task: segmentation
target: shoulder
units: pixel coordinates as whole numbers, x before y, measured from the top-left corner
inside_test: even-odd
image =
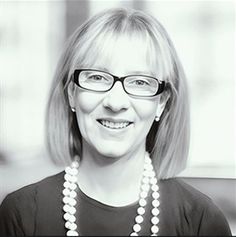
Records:
[[[3,202],[10,202],[11,204],[18,203],[24,203],[24,202],[29,204],[29,200],[30,201],[35,199],[37,195],[40,195],[46,192],[56,192],[59,188],[61,191],[61,186],[63,183],[63,172],[60,172],[60,173],[47,177],[42,180],[32,184],[23,187],[7,195]]]
[[[215,204],[212,199],[198,190],[186,183],[180,178],[171,178],[173,179],[162,180],[160,183],[161,190],[163,191],[164,198],[168,200],[169,203],[171,203],[172,207],[178,210],[180,218],[184,216],[187,223],[194,226],[195,232],[200,235],[230,235],[230,231],[228,223],[225,217],[222,212]]]
[[[197,206],[205,207],[209,205],[211,205],[212,201],[209,197],[190,185],[186,183],[180,178],[172,178],[170,179],[162,180],[161,183],[162,188],[164,193],[167,193],[174,195],[174,197],[177,201],[182,202],[184,201],[184,203],[191,206],[191,207],[195,204],[197,204]]]
[[[14,208],[15,207],[20,208],[20,207],[24,208],[28,206],[32,206],[36,200],[37,199],[41,196],[43,196],[46,194],[50,197],[52,195],[48,195],[50,193],[57,192],[62,190],[61,186],[63,185],[63,176],[64,172],[60,172],[60,173],[50,176],[40,181],[23,187],[7,195],[3,201],[1,206]]]
[[[43,199],[47,197],[47,200],[50,201],[50,197],[55,193],[59,193],[62,189],[63,181],[63,172],[60,172],[60,173],[50,176],[40,181],[23,187],[7,195],[3,201],[0,207],[0,215],[1,213],[1,216],[3,211],[8,213],[20,215],[21,214],[32,212],[36,209],[36,204],[38,204],[39,203],[41,199]]]
[[[54,211],[56,205],[60,198],[58,194],[61,193],[63,182],[63,171],[57,174],[46,178],[38,182],[28,185],[13,192],[7,195],[3,201],[0,207],[0,235],[29,235],[33,235],[35,228],[36,219],[43,219],[46,215],[42,216],[41,214],[42,210],[49,215],[45,210],[50,210],[50,208]]]
[[[182,179],[178,178],[171,178],[169,179],[161,180],[160,183],[160,190],[162,198],[164,202],[168,202],[172,209],[178,210],[177,214],[180,216],[184,214],[190,218],[195,216],[198,215],[200,216],[205,210],[209,208],[215,210],[216,207],[214,205],[211,199],[207,196],[198,190],[183,181]]]

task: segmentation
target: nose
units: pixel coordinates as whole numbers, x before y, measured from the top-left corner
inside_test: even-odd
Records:
[[[105,97],[103,101],[103,106],[108,109],[114,112],[118,112],[123,110],[127,110],[129,108],[130,104],[130,100],[129,95],[125,92],[121,83],[120,81],[116,82],[111,90],[107,92]]]

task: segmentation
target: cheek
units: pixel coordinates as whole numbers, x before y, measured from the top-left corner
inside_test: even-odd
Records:
[[[93,129],[94,124],[93,113],[96,109],[102,102],[102,96],[99,94],[97,94],[85,91],[78,91],[76,94],[76,99],[75,103],[77,120],[78,125],[81,133],[84,138],[88,136],[91,132],[92,127]]]
[[[79,115],[87,114],[91,113],[102,101],[102,96],[99,94],[97,94],[85,91],[77,91],[76,96],[76,101],[75,103],[77,111],[81,114]]]
[[[143,119],[152,121],[153,120],[154,120],[156,114],[156,110],[158,105],[158,101],[156,100],[141,100],[136,103],[133,103],[133,106],[136,113],[141,120]]]

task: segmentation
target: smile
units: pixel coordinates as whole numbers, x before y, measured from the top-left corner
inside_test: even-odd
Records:
[[[96,120],[105,127],[112,129],[120,129],[125,128],[131,124],[130,122],[114,122],[106,120],[102,120],[98,119],[100,120]]]

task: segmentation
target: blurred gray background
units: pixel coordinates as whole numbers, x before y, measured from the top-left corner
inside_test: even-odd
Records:
[[[83,22],[92,15],[104,9],[112,7],[127,7],[143,10],[155,16],[164,26],[168,32],[176,48],[187,75],[191,99],[191,140],[189,160],[187,168],[180,176],[188,182],[212,198],[224,212],[231,226],[232,232],[236,235],[236,138],[235,117],[236,113],[235,80],[235,5],[235,1],[119,1],[115,0],[111,1],[55,1],[0,1],[0,203],[6,194],[27,184],[38,181],[46,176],[54,174],[64,169],[53,164],[45,151],[44,136],[44,127],[45,107],[50,85],[54,71],[64,44],[69,35]]]

